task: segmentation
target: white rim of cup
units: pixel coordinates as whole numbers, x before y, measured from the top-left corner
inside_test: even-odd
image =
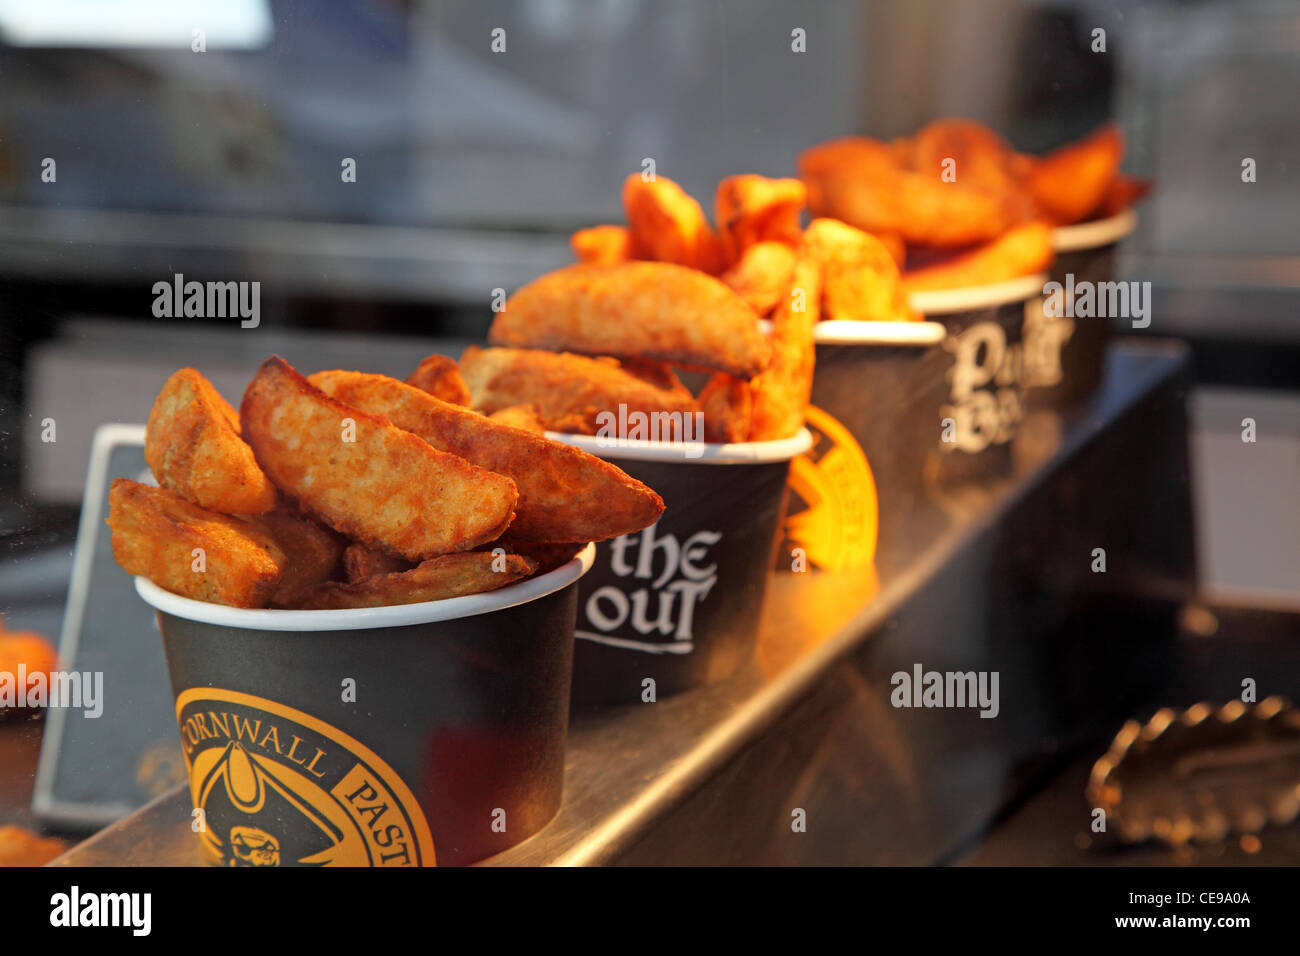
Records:
[[[1049,277],[1045,271],[1035,274],[991,284],[942,290],[912,292],[909,296],[910,305],[927,316],[960,312],[1028,300],[1043,293],[1043,288]]]
[[[155,609],[179,618],[211,624],[251,630],[278,631],[336,631],[408,626],[476,616],[527,603],[561,590],[580,579],[594,565],[595,545],[589,544],[567,563],[547,573],[492,591],[433,601],[370,608],[311,610],[245,609],[186,598],[165,590],[143,576],[135,576],[135,588],[140,597]]]
[[[835,345],[867,345],[897,347],[928,347],[940,343],[946,335],[946,329],[939,323],[924,321],[823,320],[814,325],[814,340],[816,344]],[[759,319],[760,330],[765,334],[771,334],[771,320]]]
[[[1138,222],[1137,212],[1130,208],[1108,218],[1067,226],[1057,227],[1052,230],[1052,245],[1057,252],[1068,252],[1103,247],[1124,239],[1134,231]]]
[[[734,443],[673,442],[633,439],[612,439],[596,436],[547,431],[547,437],[566,443],[601,458],[640,461],[673,461],[691,464],[733,465],[772,463],[791,460],[811,448],[813,440],[808,428],[801,428],[797,434],[788,438],[766,441]]]

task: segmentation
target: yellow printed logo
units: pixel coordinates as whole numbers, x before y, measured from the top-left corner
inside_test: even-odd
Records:
[[[814,406],[808,406],[806,420],[815,440],[811,451],[792,460],[789,487],[802,504],[792,501],[785,524],[785,532],[790,546],[803,548],[810,562],[823,570],[838,570],[866,566],[874,560],[878,531],[878,503],[874,477],[864,452],[850,432],[828,413]]]
[[[434,844],[423,812],[409,788],[385,762],[358,741],[316,718],[272,701],[238,692],[214,688],[193,688],[179,695],[176,708],[194,805],[204,812],[200,836],[207,853],[222,866],[434,866]]]

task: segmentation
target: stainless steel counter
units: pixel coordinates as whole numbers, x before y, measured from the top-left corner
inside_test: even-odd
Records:
[[[1058,550],[1072,543],[1069,506],[1084,467],[1093,486],[1084,533],[1106,543],[1120,572],[1127,552],[1144,569],[1145,589],[1176,603],[1193,582],[1183,537],[1154,541],[1147,522],[1125,512],[1163,494],[1176,517],[1186,497],[1186,475],[1177,476],[1186,351],[1172,344],[1113,345],[1104,386],[1089,404],[1066,413],[1032,411],[1018,440],[1015,477],[935,499],[933,528],[920,521],[896,555],[876,572],[776,574],[770,583],[756,659],[746,671],[722,684],[650,704],[572,715],[563,808],[547,828],[522,844],[485,862],[496,865],[603,864],[622,862],[932,862],[942,859],[999,812],[1025,760],[1062,740],[1079,720],[1069,691],[1049,684],[1063,663],[1032,642],[1086,581],[1035,557],[1034,542]],[[896,662],[921,653],[990,661],[1003,671],[1004,720],[889,710],[887,675]],[[87,840],[52,865],[201,865],[187,788],[179,788]],[[1153,488],[1169,475],[1134,462],[1126,474],[1115,474],[1116,460],[1131,459],[1145,428],[1167,437],[1174,454],[1151,453],[1159,468],[1172,468],[1174,486]],[[1041,594],[1016,597],[1001,584],[1009,567],[1022,576],[1027,561],[1032,576],[1063,578]],[[1102,719],[1130,704],[1133,686],[1115,686],[1089,707]],[[809,806],[809,833],[790,837],[790,808]],[[988,596],[986,614],[963,597],[966,587]],[[839,769],[871,750],[871,766]],[[1145,552],[1172,554],[1167,569]],[[1079,569],[1087,576],[1087,552],[1078,555]],[[1043,519],[1044,507],[1059,515],[1059,523]]]

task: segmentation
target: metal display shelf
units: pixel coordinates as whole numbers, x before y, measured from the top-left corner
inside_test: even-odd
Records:
[[[1128,342],[1111,347],[1104,384],[1088,403],[1066,411],[1031,408],[1017,437],[1013,477],[932,496],[925,512],[898,540],[883,543],[875,570],[773,574],[757,654],[749,669],[724,683],[653,703],[572,714],[563,805],[556,819],[531,839],[485,862],[489,864],[660,864],[931,863],[958,860],[1051,759],[1109,731],[1152,697],[1177,654],[1171,621],[1196,590],[1186,440],[1187,355],[1177,344]],[[202,865],[187,788],[182,786],[95,835],[56,860],[54,865]],[[1000,676],[999,715],[984,720],[976,710],[892,708],[890,675],[918,663],[928,670],[995,670]],[[1106,549],[1107,573],[1090,570],[1097,547]],[[801,809],[806,828],[790,825]]]

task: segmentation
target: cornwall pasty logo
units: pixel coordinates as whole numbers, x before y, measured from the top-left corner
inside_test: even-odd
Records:
[[[879,513],[875,479],[864,451],[845,426],[821,408],[809,406],[806,411],[806,422],[815,439],[812,450],[795,458],[791,465],[789,485],[797,500],[791,502],[785,521],[786,552],[802,547],[812,565],[825,570],[839,570],[868,566],[873,560],[877,542]]]
[[[204,811],[199,835],[208,854],[224,866],[434,866],[434,845],[424,814],[409,788],[383,760],[353,738],[309,715],[259,697],[216,688],[196,688],[184,692],[177,700],[177,715],[195,808]]]

